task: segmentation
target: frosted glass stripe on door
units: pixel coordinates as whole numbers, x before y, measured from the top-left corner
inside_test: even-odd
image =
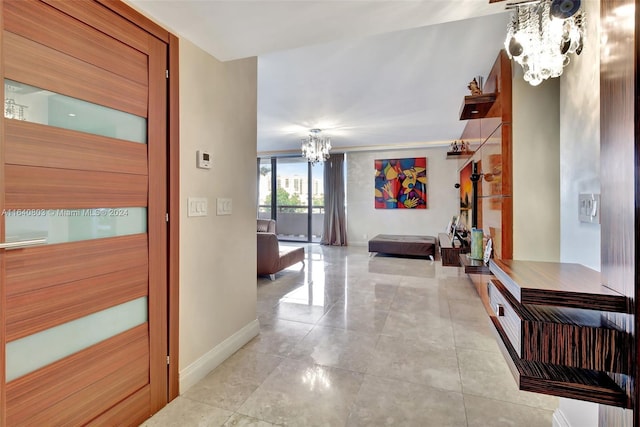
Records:
[[[6,377],[8,382],[91,346],[148,321],[147,297],[145,296],[92,314],[17,340],[10,342],[6,344]]]
[[[10,119],[21,120],[98,135],[146,144],[147,140],[147,122],[145,118],[128,113],[53,92],[11,80],[5,78],[5,108],[4,117]]]
[[[122,208],[68,209],[22,209],[6,210],[3,215],[5,219],[6,241],[10,242],[38,238],[46,238],[47,244],[62,243],[143,233],[147,233],[147,208],[141,207],[126,207]]]

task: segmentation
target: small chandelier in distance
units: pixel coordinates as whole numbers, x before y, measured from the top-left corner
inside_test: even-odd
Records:
[[[535,87],[548,78],[559,77],[570,60],[568,54],[573,53],[580,54],[583,48],[585,33],[585,15],[583,11],[579,11],[581,0],[532,0],[509,4],[506,8],[515,8],[507,33],[505,44],[509,57],[515,60],[522,67],[525,80]]]
[[[313,165],[319,162],[323,162],[329,158],[329,151],[331,148],[330,138],[326,137],[320,135],[321,129],[311,129],[308,138],[302,140],[302,155]]]

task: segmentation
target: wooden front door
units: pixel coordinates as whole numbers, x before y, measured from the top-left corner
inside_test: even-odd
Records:
[[[5,112],[1,130],[0,165],[0,242],[15,242],[15,248],[0,249],[1,355],[0,425],[136,425],[167,403],[167,181],[166,176],[167,44],[112,11],[99,2],[48,0],[1,0],[3,27],[1,38]]]

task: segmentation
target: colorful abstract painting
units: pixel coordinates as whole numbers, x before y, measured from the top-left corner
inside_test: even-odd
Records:
[[[473,187],[471,179],[472,169],[472,164],[470,161],[460,172],[460,219],[459,224],[463,225],[467,230],[471,230],[473,199]]]
[[[374,160],[375,174],[375,209],[427,209],[427,157],[419,158]]]

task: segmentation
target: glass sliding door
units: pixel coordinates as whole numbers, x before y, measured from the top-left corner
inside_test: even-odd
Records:
[[[277,220],[277,227],[278,239],[286,241],[319,242],[322,236],[324,217],[324,166],[321,162],[312,166],[306,159],[299,157],[283,157],[279,158],[263,158],[258,160],[257,167],[258,199],[258,218],[266,219],[271,218]]]
[[[276,165],[276,208],[277,232],[280,240],[309,241],[309,193],[308,189],[309,177],[309,165],[305,158],[278,158]]]
[[[259,159],[258,170],[258,218],[263,219],[271,219],[272,217],[272,159],[269,158],[265,159]]]
[[[310,182],[311,207],[311,241],[315,242],[319,242],[322,236],[324,219],[324,164],[319,163],[311,166],[311,176],[312,178]]]

